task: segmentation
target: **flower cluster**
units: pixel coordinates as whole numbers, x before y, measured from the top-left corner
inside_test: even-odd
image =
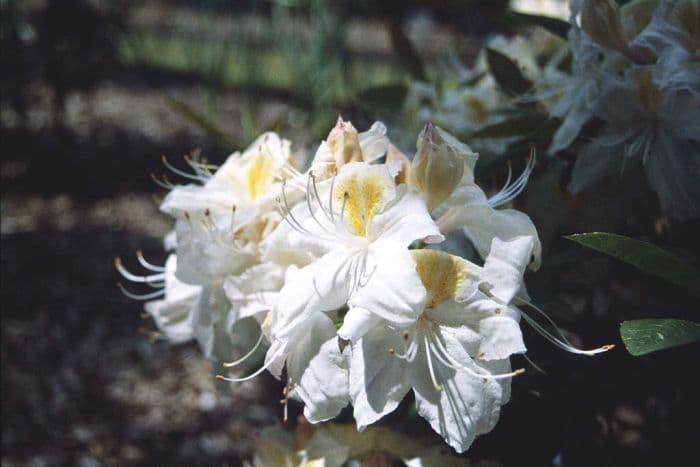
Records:
[[[641,163],[649,183],[658,196],[662,211],[674,218],[685,219],[700,216],[700,189],[696,181],[700,171],[700,21],[700,3],[696,0],[635,0],[619,8],[614,0],[572,0],[569,43],[573,61],[571,73],[562,71],[559,63],[551,63],[541,84],[554,97],[549,114],[562,119],[562,124],[554,136],[550,149],[553,153],[571,146],[588,122],[600,121],[603,125],[579,150],[572,176],[571,191],[577,192],[595,180]]]
[[[286,382],[285,395],[304,402],[304,416],[313,423],[334,418],[350,402],[360,431],[394,410],[411,389],[415,395],[417,412],[458,451],[465,451],[476,436],[494,428],[501,406],[509,400],[510,378],[523,370],[511,371],[510,355],[526,352],[518,320],[522,317],[555,343],[572,350],[515,306],[529,303],[522,276],[527,267],[538,268],[541,249],[535,228],[527,215],[512,209],[495,209],[518,194],[525,187],[534,159],[522,175],[489,199],[474,181],[473,171],[478,155],[448,133],[428,123],[420,135],[412,162],[388,141],[384,124],[377,123],[361,134],[348,122],[339,119],[304,174],[294,167],[289,142],[271,133],[260,136],[245,152],[232,154],[220,168],[190,160],[194,174],[176,171],[198,183],[172,187],[160,208],[176,219],[175,231],[166,238],[166,248],[175,250],[162,268],[138,256],[141,265],[153,273],[141,276],[128,272],[118,260],[117,267],[126,279],[160,288],[146,295],[127,294],[147,301],[146,308],[166,336],[176,342],[196,338],[206,355],[230,359],[231,348],[247,341],[252,349],[226,367],[233,367],[265,349],[264,365],[250,375],[238,378],[219,376],[230,381],[245,381],[266,370]],[[449,231],[462,229],[484,261],[480,265],[436,248]],[[592,354],[604,349],[576,352]]]

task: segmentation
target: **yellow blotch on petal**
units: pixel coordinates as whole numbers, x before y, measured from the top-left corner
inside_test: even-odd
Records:
[[[275,168],[273,161],[266,151],[261,147],[258,152],[250,161],[247,166],[247,176],[248,194],[250,199],[254,200],[268,191],[274,180]]]
[[[426,309],[433,308],[444,301],[455,297],[460,289],[464,280],[470,275],[468,270],[462,261],[457,257],[441,251],[429,249],[411,250],[412,256],[416,264],[416,269],[427,292]]]
[[[375,214],[380,211],[393,191],[394,182],[387,171],[378,167],[372,167],[365,170],[356,170],[338,179],[334,191],[334,203],[339,203],[335,206],[340,207],[344,204],[344,215],[353,230],[357,235],[366,236],[368,226]]]

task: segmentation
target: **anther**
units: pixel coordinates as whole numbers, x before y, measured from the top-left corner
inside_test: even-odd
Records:
[[[501,308],[497,308],[494,313],[497,315],[501,314],[502,313],[502,309]]]
[[[483,352],[480,352],[477,356],[477,358],[482,358],[485,354],[485,352],[481,351]]]
[[[403,339],[406,340],[410,339],[409,338],[409,333],[408,331],[404,331],[403,335]]]
[[[389,348],[388,351],[391,355],[394,355],[395,353],[395,349],[393,348]]]

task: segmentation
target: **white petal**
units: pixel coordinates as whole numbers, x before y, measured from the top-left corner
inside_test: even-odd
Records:
[[[347,357],[340,352],[333,322],[324,314],[318,313],[311,318],[303,332],[299,333],[290,344],[290,349],[286,361],[288,377],[292,386],[292,394],[300,398],[305,404],[304,415],[312,423],[323,421],[335,417],[349,403]]]
[[[503,392],[501,385],[496,381],[473,376],[462,370],[453,370],[443,365],[433,357],[434,372],[438,383],[442,385],[442,391],[437,390],[433,385],[426,360],[425,348],[422,348],[415,363],[411,367],[411,381],[415,395],[417,412],[429,422],[434,431],[442,435],[446,442],[459,452],[463,452],[470,446],[477,435],[491,431],[498,419]],[[486,371],[472,362],[459,343],[446,337],[445,344],[452,357],[464,365],[472,367],[477,373]]]
[[[402,351],[406,344],[400,331],[394,330],[385,326],[376,326],[353,346],[350,367],[350,393],[353,401],[354,415],[358,429],[362,430],[375,422],[385,415],[395,410],[410,388],[406,377],[407,364],[394,355],[390,354],[389,349],[393,348],[397,352]]]
[[[222,213],[229,215],[233,206],[237,204],[238,199],[230,190],[220,189],[210,189],[197,185],[176,186],[168,193],[160,207],[161,211],[166,213],[177,219],[182,219],[186,212],[190,214],[195,213],[202,212],[207,208],[212,214]]]
[[[387,152],[389,145],[389,140],[386,136],[387,128],[382,122],[375,122],[368,131],[363,132],[358,135],[359,142],[363,157],[364,162],[370,163],[381,157]]]
[[[176,344],[188,341],[194,338],[194,334],[191,317],[193,305],[197,301],[195,296],[191,302],[180,302],[170,303],[166,300],[159,300],[146,303],[144,307],[146,312],[152,317],[155,323],[158,328],[170,342]]]
[[[341,327],[337,332],[338,336],[353,343],[357,342],[365,333],[383,322],[383,320],[378,316],[362,308],[356,307],[352,307],[346,314],[343,319],[343,323]]]
[[[319,312],[333,310],[345,305],[348,299],[354,276],[356,275],[357,265],[361,263],[363,258],[363,254],[348,250],[334,250],[294,274],[281,289],[277,307],[275,308],[272,332],[275,339],[285,339],[314,314]]]
[[[215,356],[224,359],[228,359],[232,352],[230,335],[223,325],[224,317],[229,305],[222,288],[209,286],[202,289],[202,293],[194,309],[193,316],[193,321],[195,336],[205,356],[208,358]]]
[[[478,321],[478,331],[482,338],[480,342],[477,355],[479,359],[487,361],[505,359],[514,354],[527,352],[519,322],[519,312],[515,309],[501,306],[491,300],[483,300],[469,309],[475,311],[476,306],[482,308],[477,313],[484,313],[488,315]]]
[[[225,276],[238,273],[258,261],[254,254],[245,254],[235,249],[224,231],[214,229],[210,230],[194,221],[176,221],[178,266],[176,274],[177,278],[186,283],[204,285],[223,280]]]
[[[374,216],[368,227],[367,236],[370,241],[380,238],[386,240],[391,240],[407,247],[415,240],[423,240],[429,243],[436,243],[444,240],[437,226],[428,213],[425,202],[420,194],[413,188],[406,185],[401,185],[397,188],[396,199],[382,212]]]
[[[509,303],[522,287],[523,275],[532,255],[534,238],[529,236],[520,236],[504,241],[498,238],[493,238],[490,250],[481,273],[481,278],[490,284],[489,293],[505,304]]]
[[[378,241],[369,246],[364,272],[358,282],[359,287],[353,290],[348,304],[351,308],[358,307],[378,316],[397,326],[405,327],[413,323],[421,313],[426,299],[426,291],[415,268],[415,264],[408,250],[402,245],[387,241]]]
[[[223,287],[235,313],[237,320],[272,310],[277,301],[280,290],[284,283],[285,273],[286,268],[273,263],[263,263],[249,268],[239,275],[227,277],[223,283]]]
[[[520,236],[531,236],[534,240],[532,251],[532,260],[530,267],[534,270],[539,268],[541,256],[541,247],[536,228],[528,215],[513,209],[494,209],[487,205],[466,206],[462,215],[465,234],[468,236],[481,256],[485,258],[489,253],[492,240],[496,238],[507,241]]]

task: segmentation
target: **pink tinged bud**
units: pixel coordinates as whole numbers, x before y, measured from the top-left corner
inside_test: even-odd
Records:
[[[326,141],[330,149],[337,169],[350,162],[358,162],[363,160],[357,131],[350,121],[345,121],[339,116],[336,126],[330,132]]]
[[[417,152],[410,167],[409,183],[423,193],[428,209],[431,210],[438,206],[450,196],[461,180],[464,173],[467,157],[474,155],[467,146],[461,143],[451,135],[438,127],[428,122],[417,140]]]

